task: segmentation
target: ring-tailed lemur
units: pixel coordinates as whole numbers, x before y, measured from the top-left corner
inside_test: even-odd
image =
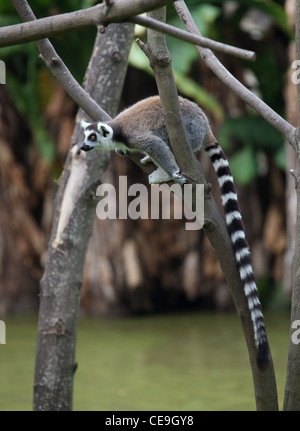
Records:
[[[268,345],[261,305],[258,297],[258,293],[251,262],[251,258],[243,227],[241,214],[238,205],[238,199],[228,161],[222,149],[211,131],[208,120],[199,106],[192,102],[179,97],[180,106],[189,140],[193,150],[198,151],[203,147],[212,161],[218,180],[221,191],[221,197],[228,229],[245,295],[247,299],[253,325],[255,343],[257,350],[257,364],[262,369],[268,360]],[[125,154],[132,151],[146,153],[140,162],[144,164],[152,160],[158,168],[149,177],[149,183],[165,182],[172,179],[176,182],[183,184],[187,180],[181,173],[170,147],[166,125],[159,97],[155,96],[143,100],[122,112],[114,119],[106,123],[81,123],[85,136],[81,149],[85,151],[97,148],[112,150]]]

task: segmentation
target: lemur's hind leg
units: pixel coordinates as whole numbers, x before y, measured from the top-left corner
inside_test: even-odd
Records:
[[[159,179],[160,180],[156,182],[164,182],[168,181],[172,179],[176,182],[182,184],[186,183],[186,178],[180,173],[180,169],[176,161],[175,157],[170,148],[168,144],[158,137],[152,134],[147,140],[147,146],[143,150],[147,153],[148,157],[147,156],[142,159],[147,162],[149,158],[162,170],[157,170],[156,175],[151,174],[149,177],[149,181],[151,181]],[[161,171],[165,171],[167,175],[163,175]]]

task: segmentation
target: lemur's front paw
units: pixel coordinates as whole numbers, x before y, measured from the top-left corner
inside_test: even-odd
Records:
[[[172,173],[172,178],[174,182],[181,184],[185,184],[187,181],[187,180],[183,175],[178,173],[174,173],[173,175]]]
[[[122,156],[126,156],[128,154],[127,150],[117,149],[115,151],[118,155]]]

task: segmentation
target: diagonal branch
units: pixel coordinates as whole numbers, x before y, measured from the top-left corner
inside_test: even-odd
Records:
[[[296,129],[258,97],[239,82],[220,62],[208,48],[196,47],[203,60],[206,64],[216,75],[227,86],[239,97],[250,106],[279,131],[283,134],[294,149],[296,148],[295,137]],[[174,2],[174,6],[187,30],[196,35],[200,35],[200,33],[184,1],[185,0],[178,0]]]
[[[89,27],[94,27],[100,24],[105,25],[114,22],[116,23],[125,21],[130,17],[146,12],[171,2],[171,0],[149,0],[145,1],[139,0],[114,0],[114,2],[108,6],[103,3],[89,8],[68,13],[61,14],[50,17],[43,18],[30,22],[8,26],[0,29],[0,47],[8,46],[14,44],[23,43],[57,35],[69,31],[85,29]]]
[[[255,53],[251,51],[246,50],[229,45],[206,38],[200,35],[192,34],[188,32],[167,24],[163,22],[158,21],[147,16],[134,16],[129,19],[129,21],[159,32],[166,34],[187,42],[204,47],[209,48],[215,51],[224,53],[225,54],[229,54],[246,60],[255,61]]]
[[[232,246],[225,223],[220,215],[212,198],[207,195],[205,203],[205,219],[208,221],[204,227],[207,235],[214,249],[231,292],[244,332],[249,354],[255,390],[256,402],[258,410],[277,410],[278,406],[277,401],[277,392],[273,364],[270,356],[266,367],[263,371],[258,368],[255,359],[256,351],[253,339],[251,315],[245,296],[240,277],[236,272],[237,267]],[[193,31],[198,31],[183,0],[175,2],[175,7],[181,10],[184,6],[184,23],[189,29],[193,26]],[[210,50],[202,48],[198,48],[205,59],[209,56],[214,57]],[[218,59],[215,64],[219,64]]]
[[[225,54],[230,54],[246,60],[254,61],[255,57],[255,53],[219,42],[197,35],[188,32],[144,16],[128,16],[129,11],[127,8],[125,16],[123,9],[118,8],[117,11],[111,10],[112,6],[103,5],[99,5],[94,7],[70,13],[62,14],[51,17],[44,18],[25,24],[19,24],[0,28],[0,47],[37,40],[46,37],[56,36],[64,32],[84,29],[102,24],[106,25],[111,22],[123,21],[127,18],[129,22],[135,23],[164,33],[193,44],[209,48]]]
[[[299,338],[297,335],[299,330],[300,316],[300,151],[300,135],[298,126],[296,136],[297,140],[296,163],[296,168],[293,174],[295,181],[296,197],[297,201],[296,220],[296,226],[294,252],[293,263],[293,283],[292,290],[290,339],[289,346],[287,372],[283,410],[292,411],[300,411],[300,357]],[[296,30],[295,40],[296,46],[296,61],[300,62],[300,1],[296,0],[296,20],[295,18]],[[298,110],[298,120],[300,120],[300,83],[298,79],[297,86]]]

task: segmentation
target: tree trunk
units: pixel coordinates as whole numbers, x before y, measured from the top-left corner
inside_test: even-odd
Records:
[[[293,281],[292,276],[292,269],[295,241],[294,243],[296,222],[296,204],[295,181],[293,177],[290,173],[290,169],[295,169],[296,159],[295,152],[287,142],[286,144],[286,162],[287,166],[286,181],[286,212],[288,216],[286,220],[286,230],[287,238],[286,249],[284,259],[284,273],[283,284],[284,288],[290,296],[292,292],[292,285]],[[292,74],[294,73],[294,69],[289,67],[286,79],[285,94],[286,118],[292,124],[296,126],[298,114],[297,111],[297,91],[292,79]],[[294,0],[288,0],[286,3],[286,10],[291,27],[291,28],[295,29],[295,21],[296,9]],[[291,66],[295,59],[295,42],[291,40],[288,51],[289,63]]]
[[[80,128],[76,127],[72,140],[73,145],[68,157],[57,196],[55,215],[45,271],[41,284],[40,308],[36,357],[34,403],[34,410],[72,410],[73,379],[75,368],[75,350],[79,304],[86,250],[92,230],[95,213],[95,196],[96,188],[109,162],[109,153],[98,152],[86,157],[77,153],[77,146],[81,139]],[[95,99],[109,111],[115,110],[120,96],[127,66],[127,58],[132,37],[132,25],[109,25],[104,34],[98,34],[86,79],[86,87],[91,94],[95,93]],[[117,85],[107,85],[107,80]],[[83,116],[81,111],[78,116]]]
[[[289,346],[287,373],[284,402],[283,409],[289,411],[300,411],[300,356],[299,343],[297,334],[299,330],[300,312],[300,134],[299,130],[300,110],[300,83],[298,79],[297,86],[298,118],[298,127],[296,135],[297,142],[296,153],[296,166],[293,172],[295,183],[297,208],[296,209],[296,224],[295,241],[293,261],[293,280],[292,291],[290,339]],[[298,66],[300,59],[300,1],[298,0],[296,2],[296,15],[295,13],[296,28],[295,35],[296,59]]]

